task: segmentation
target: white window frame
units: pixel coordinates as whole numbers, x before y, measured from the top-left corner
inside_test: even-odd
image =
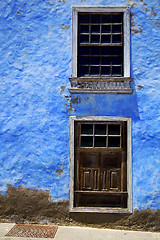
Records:
[[[69,181],[70,203],[70,212],[95,212],[100,213],[98,212],[111,213],[132,213],[132,129],[132,122],[131,118],[127,117],[99,117],[95,116],[89,117],[77,117],[73,116],[71,117],[70,118],[70,177]],[[74,129],[75,121],[112,121],[116,122],[125,121],[127,122],[127,191],[128,193],[127,208],[105,208],[99,207],[95,208],[85,207],[74,207]]]
[[[103,77],[103,82],[105,78],[107,81],[107,79],[111,79],[112,83],[114,78],[115,79],[119,81],[118,79],[120,79],[124,82],[129,82],[129,85],[132,80],[130,76],[130,11],[128,7],[72,7],[72,50],[71,69],[71,77],[70,79],[71,83],[74,82],[74,78],[78,78],[77,67],[78,61],[77,63],[78,51],[78,13],[82,12],[89,13],[119,13],[117,12],[123,13],[123,21],[124,41],[123,45],[124,47],[124,51],[123,56],[124,54],[123,67],[123,71],[124,75],[123,77],[119,77],[113,78],[115,77],[109,78],[111,77]],[[123,87],[123,83],[119,89],[125,88],[125,91],[122,90],[120,91],[117,86],[116,92],[114,88],[111,91],[112,86],[108,92],[109,93],[115,92],[118,93],[132,93],[132,89],[125,84]],[[94,79],[92,75],[87,78]],[[73,86],[70,90],[69,92],[74,93],[72,90]],[[89,91],[83,92],[82,90],[82,93],[89,93]],[[102,93],[106,93],[108,91],[102,91]],[[94,91],[95,94],[98,91]]]

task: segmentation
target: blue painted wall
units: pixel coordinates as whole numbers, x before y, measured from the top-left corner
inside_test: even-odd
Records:
[[[8,183],[17,188],[21,185],[33,189],[49,190],[54,201],[69,199],[69,116],[121,116],[132,117],[133,123],[132,129],[133,153],[133,208],[143,209],[148,208],[160,208],[160,162],[159,158],[160,132],[159,120],[160,114],[159,108],[160,90],[160,4],[159,0],[114,0],[54,0],[50,1],[40,0],[0,0],[0,6],[0,134],[0,190],[2,194],[6,193]],[[70,86],[69,79],[71,75],[71,6],[129,6],[131,10],[131,75],[134,79],[133,86],[134,91],[132,95],[76,95],[70,96],[68,90]]]

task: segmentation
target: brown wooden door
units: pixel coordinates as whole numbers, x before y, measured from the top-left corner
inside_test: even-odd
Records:
[[[126,122],[76,122],[75,125],[75,171],[74,194],[74,205],[77,207],[81,206],[88,207],[127,207],[127,158],[126,153],[127,149],[126,142]]]

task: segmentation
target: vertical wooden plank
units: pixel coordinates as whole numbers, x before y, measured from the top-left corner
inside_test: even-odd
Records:
[[[102,165],[103,155],[100,151],[99,154],[99,169],[98,167],[99,177],[98,182],[99,190],[102,190],[102,177],[103,179],[102,172]]]
[[[80,188],[80,174],[79,176],[80,168],[79,164],[80,160],[80,153],[78,150],[76,153],[76,160],[77,158],[76,165],[76,179],[75,177],[76,181],[75,186],[76,186],[76,190],[79,190]]]
[[[125,151],[123,151],[121,155],[121,160],[122,158],[121,163],[121,191],[127,191],[127,155]]]

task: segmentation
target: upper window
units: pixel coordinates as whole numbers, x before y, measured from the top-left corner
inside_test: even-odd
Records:
[[[70,90],[71,93],[90,93],[100,92],[105,93],[109,92],[124,93],[131,93],[132,91],[130,84],[132,80],[130,77],[130,42],[129,9],[125,7],[73,7],[72,28],[72,75],[70,79],[72,88]]]
[[[123,76],[123,13],[105,13],[101,14],[93,13],[94,14],[79,13],[78,22],[78,76]]]

